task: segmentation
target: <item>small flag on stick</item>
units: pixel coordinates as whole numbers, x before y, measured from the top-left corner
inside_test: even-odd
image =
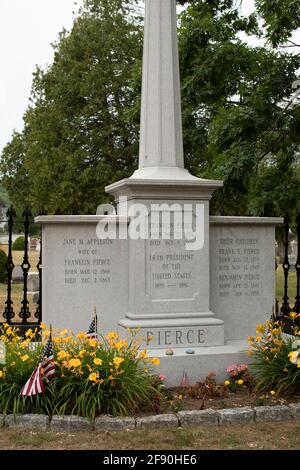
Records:
[[[87,338],[92,339],[98,339],[98,319],[96,311],[96,307],[95,306],[94,317],[92,323],[91,323],[87,333]]]
[[[39,362],[37,366],[34,370],[32,374],[20,392],[20,396],[33,396],[38,394],[45,393],[45,389],[43,381],[44,376],[48,381],[55,376],[55,368],[53,348],[52,339],[52,327],[51,329],[50,337],[44,349]]]
[[[186,388],[190,387],[189,380],[188,381],[187,371],[185,370],[184,369],[183,374],[181,382],[180,387],[185,388]]]

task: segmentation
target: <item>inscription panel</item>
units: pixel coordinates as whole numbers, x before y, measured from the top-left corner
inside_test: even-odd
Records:
[[[225,238],[219,237],[217,241],[218,273],[218,288],[217,295],[221,297],[258,297],[261,292],[260,240],[257,238],[233,238],[229,237]]]
[[[211,285],[210,296],[211,308],[218,318],[223,319],[225,326],[225,340],[244,340],[249,336],[255,334],[255,328],[258,323],[262,323],[271,316],[275,300],[275,227],[271,225],[257,224],[231,224],[221,223],[211,225],[210,266],[211,271],[210,275]]]
[[[195,271],[196,253],[185,250],[185,242],[182,240],[150,240],[146,242],[146,266],[147,292],[153,300],[164,299],[174,299],[192,298],[198,290],[196,284],[196,275]]]
[[[86,226],[46,225],[43,229],[43,313],[45,322],[59,328],[69,328],[75,331],[85,331],[91,321],[96,306],[99,319],[99,330],[102,334],[117,328],[119,322],[124,316],[128,308],[128,246],[127,241],[117,240],[101,240],[96,237],[96,226],[90,224]]]

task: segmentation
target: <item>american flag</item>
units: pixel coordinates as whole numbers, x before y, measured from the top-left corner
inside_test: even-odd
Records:
[[[97,327],[97,316],[95,316],[88,330],[87,334],[87,338],[92,339],[96,339],[98,338]]]
[[[187,371],[185,370],[184,369],[182,378],[181,382],[180,387],[185,388],[189,387],[190,386],[188,378]]]
[[[55,370],[54,355],[53,350],[52,339],[50,338],[47,343],[44,349],[39,362],[37,366],[34,370],[32,374],[20,392],[20,396],[33,396],[38,394],[45,393],[45,388],[43,382],[43,376],[48,380],[52,378],[55,374]]]

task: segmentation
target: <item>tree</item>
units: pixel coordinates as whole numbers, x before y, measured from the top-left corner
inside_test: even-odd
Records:
[[[142,54],[141,29],[134,10],[135,1],[113,0],[86,0],[75,21],[71,33],[63,31],[55,47],[55,58],[52,66],[44,72],[39,68],[35,71],[30,106],[24,118],[25,128],[23,134],[15,134],[3,152],[1,169],[4,176],[4,182],[14,203],[18,205],[27,203],[36,208],[43,207],[52,213],[58,209],[62,212],[95,213],[98,204],[105,199],[104,186],[109,183],[132,173],[137,158],[138,136],[138,123],[132,123],[128,112],[137,100],[130,85],[133,67]]]
[[[225,184],[224,190],[217,193],[213,200],[213,210],[217,213],[247,213],[271,215],[282,214],[288,210],[294,212],[300,209],[299,173],[294,170],[299,167],[300,105],[293,100],[294,86],[300,64],[300,56],[268,48],[251,46],[241,39],[240,33],[262,37],[258,24],[258,17],[255,13],[246,18],[242,16],[237,2],[233,0],[182,2],[188,5],[182,16],[180,32],[182,85],[183,89],[183,115],[186,157],[189,168],[196,175],[223,179]]]

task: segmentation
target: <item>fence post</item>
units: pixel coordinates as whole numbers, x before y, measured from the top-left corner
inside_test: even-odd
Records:
[[[284,315],[288,315],[291,311],[290,304],[289,306],[288,287],[288,281],[290,266],[288,249],[289,251],[289,231],[290,227],[289,224],[290,220],[288,216],[285,217],[284,228],[284,243],[285,253],[283,266],[284,276],[284,290],[283,303],[281,309],[281,313]]]
[[[28,273],[31,266],[29,261],[28,250],[29,227],[32,214],[28,207],[23,211],[24,225],[24,235],[25,239],[24,256],[23,261],[21,266],[23,273],[23,299],[21,303],[22,307],[19,316],[22,320],[22,324],[25,325],[27,324],[27,321],[30,316],[28,297],[27,285],[28,277]]]
[[[13,308],[12,291],[12,277],[14,266],[12,252],[12,236],[13,232],[14,218],[16,217],[16,213],[12,205],[7,211],[8,234],[9,235],[8,242],[8,249],[7,272],[7,299],[5,303],[5,310],[3,316],[7,323],[11,325],[11,321],[15,316]]]
[[[296,296],[295,300],[296,300],[294,308],[294,312],[299,313],[300,313],[300,213],[298,213],[297,218],[297,234],[298,248],[297,252],[296,271],[296,277],[297,281],[296,288]]]

